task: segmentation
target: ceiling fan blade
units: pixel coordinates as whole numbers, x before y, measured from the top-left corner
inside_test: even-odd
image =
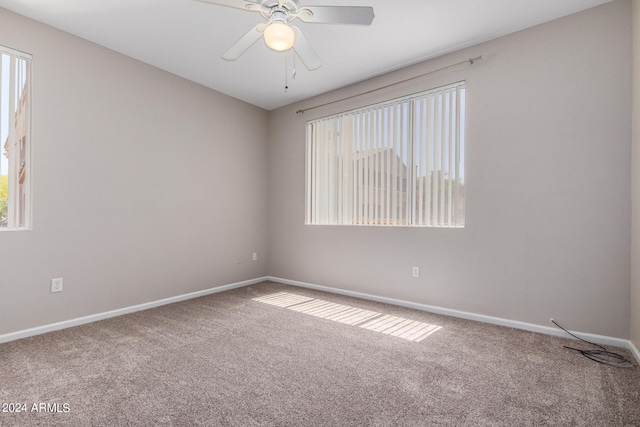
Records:
[[[258,11],[262,10],[261,1],[257,0],[196,0],[196,1],[234,8],[243,10],[254,11]]]
[[[302,32],[299,28],[295,26],[290,26],[295,30],[296,35],[293,47],[295,51],[309,71],[314,70],[320,67],[322,63],[319,57],[311,45]]]
[[[297,14],[298,18],[305,22],[314,23],[337,24],[370,25],[374,18],[374,11],[372,7],[360,6],[311,6],[307,7],[302,7]]]
[[[233,61],[237,59],[250,47],[259,39],[263,36],[264,30],[267,24],[261,23],[258,24],[248,32],[229,49],[222,55],[222,58],[229,61]]]

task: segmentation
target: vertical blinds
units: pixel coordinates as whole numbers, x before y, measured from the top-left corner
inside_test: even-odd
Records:
[[[465,83],[461,82],[455,84],[316,120],[307,123],[306,178],[307,203],[306,224],[332,224],[455,227],[464,227],[464,137]]]

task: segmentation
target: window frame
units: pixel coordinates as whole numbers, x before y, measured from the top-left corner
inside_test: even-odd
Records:
[[[465,200],[464,157],[466,141],[466,80],[456,82],[307,121],[306,126],[305,157],[305,225],[338,225],[447,228],[464,228],[466,212]],[[396,205],[382,207],[375,205],[376,212],[385,210],[387,215],[379,218],[377,212],[372,222],[370,215],[363,218],[354,211],[361,209],[362,199],[355,200],[361,182],[360,171],[355,164],[367,156],[374,157],[372,175],[394,174],[386,187],[379,185],[365,190],[373,193],[392,192],[394,198],[399,190],[402,206],[398,205],[400,215],[396,215]],[[344,126],[342,120],[366,112],[379,116],[381,109],[396,108],[407,103],[399,123],[385,116],[382,130],[376,130],[364,137],[351,135],[352,127]],[[341,174],[359,182],[346,197],[341,190]],[[405,170],[401,172],[378,165],[378,156],[385,156]],[[370,139],[382,139],[381,134],[399,132],[394,142],[372,143]],[[331,166],[323,166],[334,158],[346,165],[350,162],[355,166],[345,166],[335,172],[330,172]],[[324,190],[322,180],[328,180],[330,197],[325,194],[318,198],[317,193]],[[345,213],[333,211],[332,206],[351,204]],[[422,152],[434,148],[433,158],[422,159]],[[427,146],[422,139],[432,137],[424,135],[432,133],[437,136]],[[355,126],[352,119],[350,126],[360,127],[360,118]],[[390,189],[400,182],[400,190]],[[316,167],[324,167],[323,172],[317,173]],[[431,201],[432,193],[437,194],[437,200]],[[423,185],[421,177],[428,182],[429,186]],[[435,108],[428,108],[427,104],[432,102]],[[438,178],[445,186],[441,188],[438,183]],[[393,218],[388,216],[391,209]],[[365,181],[364,186],[372,184]],[[418,105],[425,98],[424,104]]]
[[[0,231],[23,231],[32,229],[32,167],[33,163],[32,148],[32,55],[6,46],[0,45],[0,95],[0,121],[6,114],[6,137],[0,141],[0,155],[6,158],[8,182],[7,208],[6,225],[0,225]],[[3,64],[5,54],[9,57],[9,69],[5,70]],[[16,120],[22,113],[24,122],[16,125]],[[24,65],[16,66],[16,61],[24,61]],[[19,130],[21,134],[17,135],[18,126],[22,126]],[[7,106],[3,100],[7,97]],[[8,86],[8,93],[5,93],[6,86]],[[6,75],[8,82],[3,81]],[[18,90],[23,90],[21,95]],[[14,125],[8,125],[13,121]]]

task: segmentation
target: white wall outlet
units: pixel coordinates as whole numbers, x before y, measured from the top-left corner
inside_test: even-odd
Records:
[[[50,292],[54,293],[58,292],[62,292],[63,288],[63,278],[53,278],[55,279],[51,279],[51,287]]]
[[[414,278],[418,278],[420,275],[420,271],[419,267],[413,267],[412,270],[412,275]]]
[[[257,253],[254,252],[252,255],[252,257],[253,261],[257,261]]]

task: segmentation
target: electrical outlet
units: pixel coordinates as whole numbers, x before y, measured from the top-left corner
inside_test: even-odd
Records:
[[[50,292],[54,293],[58,292],[62,292],[63,288],[63,278],[53,278],[55,279],[51,279],[51,285]]]
[[[412,270],[412,275],[414,278],[418,278],[420,275],[420,271],[419,267],[413,267]]]
[[[253,261],[257,261],[257,253],[254,252],[252,255],[252,257]]]

